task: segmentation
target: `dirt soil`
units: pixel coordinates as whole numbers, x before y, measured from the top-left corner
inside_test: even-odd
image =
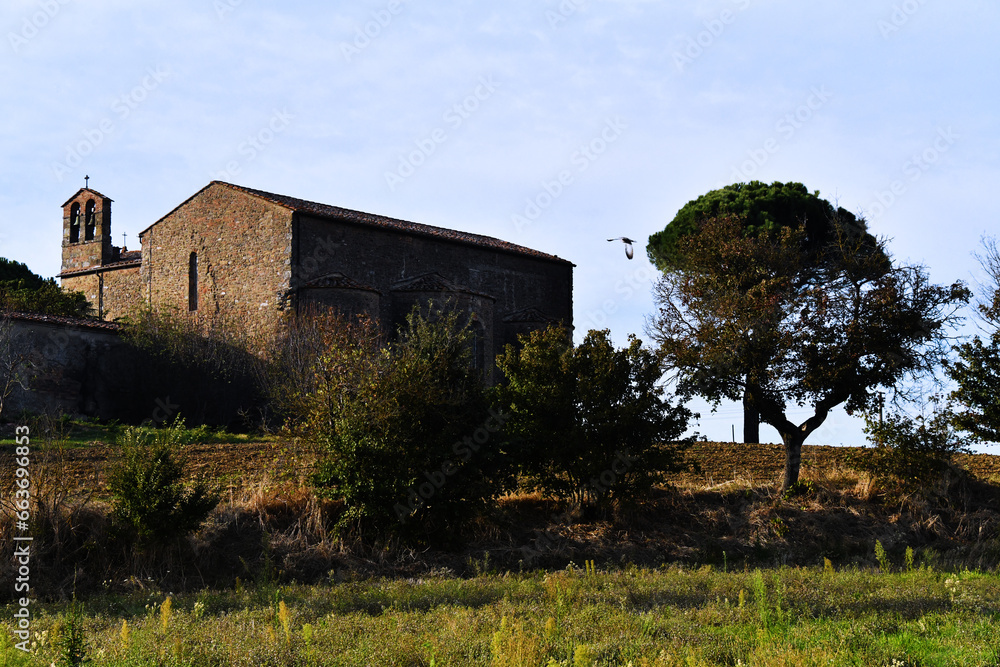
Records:
[[[313,456],[309,450],[292,442],[258,442],[217,444],[194,444],[187,447],[188,469],[192,475],[218,481],[225,487],[237,487],[252,481],[298,479],[308,474]],[[783,445],[712,442],[695,442],[687,452],[689,470],[670,477],[675,483],[703,485],[710,487],[736,480],[751,486],[779,485],[784,465]],[[61,463],[58,467],[67,487],[76,490],[103,490],[103,469],[113,452],[112,445],[96,443],[88,447],[75,447],[47,452],[42,460]],[[849,468],[848,457],[862,448],[853,447],[804,445],[802,453],[802,472],[819,469],[831,471]],[[979,479],[1000,481],[1000,456],[986,454],[960,455],[956,461]],[[0,447],[0,470],[11,466],[12,446]]]

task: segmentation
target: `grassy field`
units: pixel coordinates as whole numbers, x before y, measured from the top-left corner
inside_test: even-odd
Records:
[[[82,603],[41,604],[34,611],[30,656],[11,647],[10,622],[5,625],[1,665],[50,665],[73,626],[80,630],[94,665],[492,665],[684,665],[855,665],[896,667],[922,665],[1000,665],[1000,581],[998,573],[941,572],[920,564],[885,564],[888,571],[827,567],[724,572],[710,567],[596,570],[587,563],[555,571],[456,578],[446,572],[411,580],[344,581],[308,586],[259,583],[230,590],[181,595],[159,593],[93,596]]]
[[[687,665],[885,665],[1000,665],[1000,458],[980,455],[960,460],[973,476],[959,476],[937,497],[885,494],[847,464],[850,448],[805,447],[802,455],[806,493],[785,498],[774,487],[783,466],[781,446],[698,442],[688,454],[693,465],[637,507],[596,517],[570,516],[557,503],[528,492],[501,497],[489,515],[446,544],[405,545],[337,536],[330,529],[343,507],[314,497],[305,484],[312,453],[293,441],[187,430],[188,472],[217,482],[224,498],[202,529],[178,550],[143,561],[116,550],[108,525],[105,471],[116,426],[70,424],[72,435],[33,441],[32,479],[37,537],[31,559],[32,611],[30,655],[13,647],[15,606],[0,606],[0,665],[51,665],[75,641],[96,665]],[[10,601],[17,567],[7,556],[0,564],[0,602]],[[6,514],[0,522],[0,548],[13,554],[12,524]],[[8,464],[13,448],[0,446],[0,466]]]

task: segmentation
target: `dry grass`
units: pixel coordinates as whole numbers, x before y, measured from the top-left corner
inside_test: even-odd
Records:
[[[766,468],[774,453],[765,446],[749,452],[747,469],[724,480],[719,471],[733,466],[739,451],[727,445],[715,450],[701,443],[702,473],[679,475],[644,503],[591,519],[531,492],[500,497],[491,515],[472,522],[450,545],[405,546],[391,539],[373,540],[333,534],[332,528],[343,509],[339,503],[319,499],[305,486],[307,468],[286,451],[287,465],[239,475],[225,474],[223,500],[200,532],[181,543],[139,556],[116,544],[107,521],[108,505],[87,491],[60,484],[66,456],[53,448],[47,460],[36,459],[38,491],[35,508],[39,570],[32,580],[42,597],[57,598],[95,590],[145,588],[175,591],[234,586],[236,581],[314,581],[387,575],[409,577],[432,571],[467,573],[564,567],[568,562],[631,563],[653,567],[669,562],[744,567],[790,564],[818,565],[827,557],[838,563],[872,564],[876,539],[898,560],[908,545],[942,562],[988,568],[1000,561],[1000,507],[996,487],[967,478],[954,485],[946,498],[893,494],[828,453],[810,454],[801,474],[806,493],[785,499],[776,489],[780,468]],[[12,548],[10,507],[0,518],[0,550]],[[0,590],[11,591],[10,565],[0,571]]]

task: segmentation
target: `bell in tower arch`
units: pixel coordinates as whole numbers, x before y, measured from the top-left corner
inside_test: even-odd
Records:
[[[86,187],[79,190],[63,204],[63,215],[62,272],[79,271],[103,266],[115,261],[115,250],[112,246],[111,221],[111,199],[91,188]]]

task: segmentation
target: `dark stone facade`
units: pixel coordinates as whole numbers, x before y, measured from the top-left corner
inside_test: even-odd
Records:
[[[114,319],[140,304],[187,314],[197,318],[221,318],[252,333],[268,336],[278,330],[288,313],[303,312],[313,303],[336,308],[347,314],[370,314],[390,335],[413,307],[431,300],[449,303],[470,315],[477,338],[477,353],[487,369],[504,343],[514,342],[517,335],[557,320],[572,328],[572,263],[558,257],[493,238],[368,214],[214,181],[140,233],[141,255],[111,246],[111,199],[85,187],[64,204],[63,286],[83,291],[104,319]],[[91,233],[82,226],[93,218]]]

